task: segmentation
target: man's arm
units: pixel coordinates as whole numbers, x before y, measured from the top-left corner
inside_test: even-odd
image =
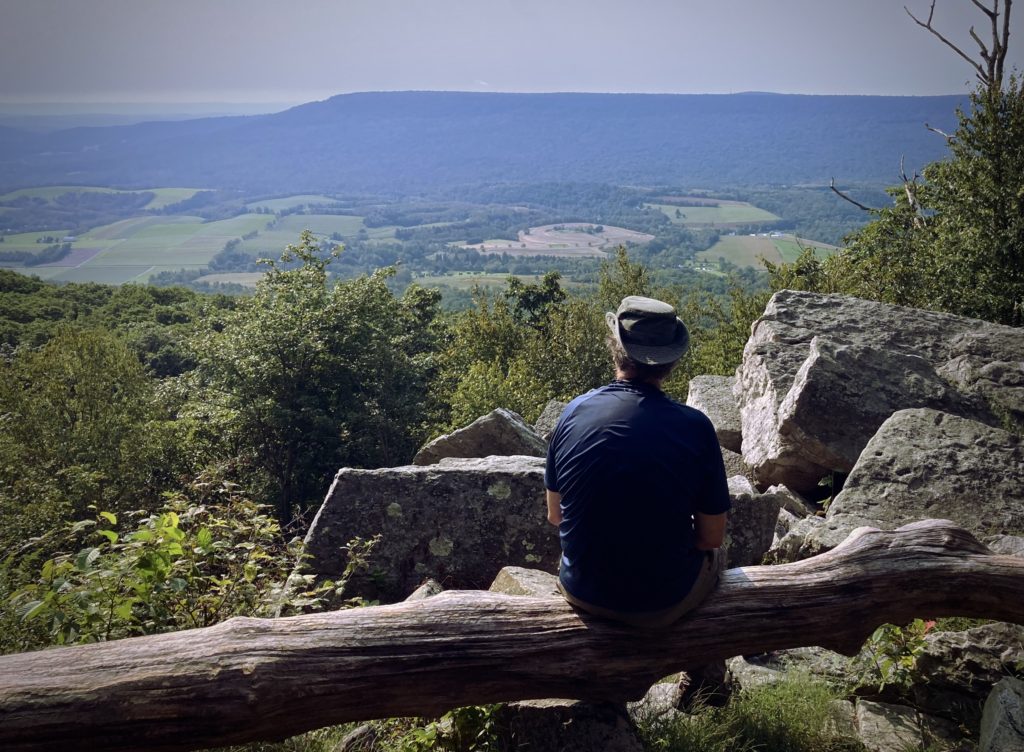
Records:
[[[723,543],[727,517],[727,513],[709,515],[698,512],[694,515],[695,529],[697,537],[696,546],[697,550],[708,550],[720,548]]]
[[[546,489],[547,513],[548,522],[553,525],[558,526],[562,520],[562,516],[560,507],[561,497],[560,493]]]

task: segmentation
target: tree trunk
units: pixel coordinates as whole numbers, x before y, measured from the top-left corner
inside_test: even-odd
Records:
[[[879,623],[948,615],[991,618],[1024,623],[1024,559],[994,555],[964,531],[945,521],[924,521],[890,533],[861,528],[830,553],[793,564],[731,569],[709,601],[673,626],[658,632],[640,631],[577,613],[562,600],[510,596],[478,591],[452,591],[421,601],[270,620],[236,618],[211,628],[0,657],[0,748],[5,750],[102,749],[182,750],[286,736],[335,723],[384,717],[436,714],[459,705],[551,697],[620,701],[639,698],[654,681],[684,667],[742,654],[816,644],[852,655]]]

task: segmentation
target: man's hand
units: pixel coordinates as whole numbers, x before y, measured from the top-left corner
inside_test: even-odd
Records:
[[[562,516],[560,507],[561,497],[560,493],[549,490],[546,490],[547,514],[547,518],[549,523],[556,526],[562,521]]]
[[[727,517],[727,513],[712,515],[703,514],[698,512],[694,516],[696,538],[696,549],[701,550],[710,550],[720,548],[723,542]]]

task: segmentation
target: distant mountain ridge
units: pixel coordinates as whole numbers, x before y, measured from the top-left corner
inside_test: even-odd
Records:
[[[772,184],[825,183],[833,176],[844,182],[894,183],[902,155],[910,169],[946,155],[945,140],[926,130],[923,123],[945,130],[955,127],[955,109],[966,102],[961,96],[913,97],[823,96],[752,93],[717,95],[583,94],[513,94],[442,92],[385,92],[341,95],[269,115],[222,117],[33,133],[0,127],[0,189],[36,184],[97,184],[136,187],[190,185],[255,192],[311,191],[422,192],[480,183],[570,181],[628,184],[684,184],[711,187]]]

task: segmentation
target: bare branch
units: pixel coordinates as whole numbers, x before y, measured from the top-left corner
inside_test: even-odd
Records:
[[[956,137],[952,134],[950,134],[938,128],[934,127],[927,123],[924,124],[926,129],[943,137],[948,141],[951,141]]]
[[[971,0],[974,5],[987,15],[990,19],[994,19],[998,14],[998,0],[997,0],[996,5],[996,11],[991,10],[980,2],[979,0]],[[934,2],[933,5],[934,8]]]
[[[857,201],[845,193],[836,188],[834,176],[830,183],[830,189],[839,196],[864,211],[876,211],[876,209],[867,206]]]
[[[939,32],[932,25],[932,21],[935,5],[935,0],[932,1],[927,22],[924,22],[919,19],[904,5],[904,9],[906,12],[916,24],[927,30],[955,52],[976,70],[976,74],[983,84],[989,85],[989,75],[984,68]]]

